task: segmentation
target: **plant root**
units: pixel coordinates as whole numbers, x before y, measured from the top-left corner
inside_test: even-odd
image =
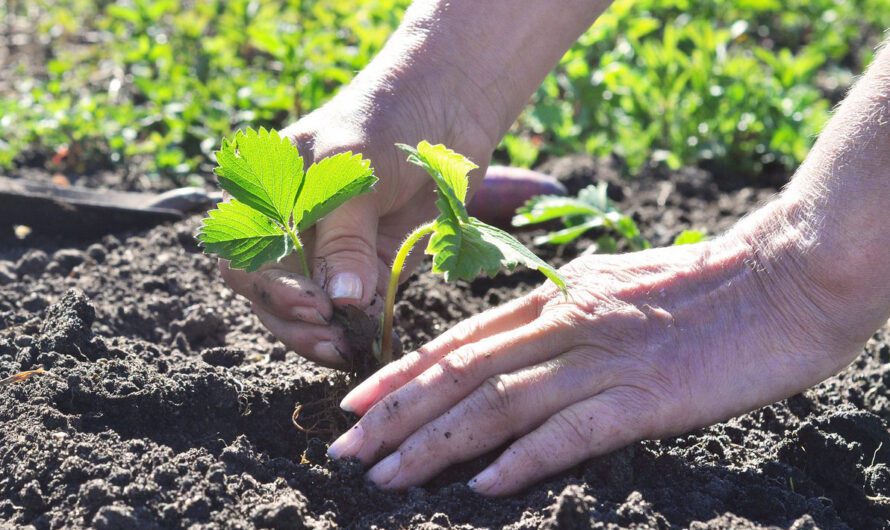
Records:
[[[48,374],[48,372],[41,367],[43,366],[39,366],[35,368],[36,369],[20,372],[4,379],[0,380],[0,386],[2,386],[14,383],[23,381],[29,378],[34,375],[43,374]]]

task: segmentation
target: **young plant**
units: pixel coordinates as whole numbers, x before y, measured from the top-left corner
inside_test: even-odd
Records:
[[[215,170],[221,187],[234,198],[222,203],[205,218],[197,236],[206,253],[228,260],[231,268],[255,271],[264,263],[281,261],[292,252],[297,252],[305,275],[311,273],[299,235],[349,199],[370,191],[377,180],[368,160],[364,160],[360,154],[342,153],[320,160],[304,171],[303,159],[288,138],[281,137],[276,131],[261,128],[258,132],[251,129],[240,131],[231,139],[224,139],[220,150],[216,152],[218,166]]]
[[[614,203],[607,197],[607,184],[603,181],[597,185],[591,185],[581,190],[577,197],[568,197],[545,195],[534,197],[518,210],[512,221],[513,225],[519,227],[561,219],[565,228],[534,239],[535,244],[566,244],[576,239],[589,230],[596,228],[603,228],[624,237],[633,251],[642,250],[652,246],[641,235],[638,227],[631,217],[620,212]],[[614,252],[618,244],[612,235],[605,234],[598,239],[596,246],[600,251]]]
[[[478,167],[463,156],[440,144],[435,146],[423,140],[416,148],[401,143],[397,146],[408,153],[408,161],[425,169],[436,183],[438,196],[436,203],[440,215],[433,221],[422,225],[409,234],[399,249],[393,263],[384,308],[384,319],[381,338],[381,361],[386,363],[392,360],[392,331],[395,296],[406,258],[416,244],[425,236],[431,235],[425,252],[433,257],[432,272],[444,275],[445,281],[472,280],[482,271],[493,277],[502,267],[512,270],[519,264],[539,271],[567,294],[567,283],[554,268],[539,258],[509,234],[468,215],[466,207],[466,197],[468,189],[468,172]]]
[[[615,204],[607,196],[607,183],[602,182],[595,186],[591,185],[581,190],[576,198],[551,195],[543,195],[532,198],[518,210],[512,221],[513,225],[519,227],[560,219],[566,228],[535,238],[535,244],[566,244],[576,239],[589,230],[596,228],[602,228],[612,232],[601,235],[594,244],[585,253],[595,252],[612,253],[617,251],[617,242],[611,233],[616,233],[626,239],[632,251],[644,250],[651,247],[650,243],[642,237],[639,228],[630,216],[621,213]],[[694,244],[707,239],[707,233],[697,230],[684,230],[673,240],[673,245]]]

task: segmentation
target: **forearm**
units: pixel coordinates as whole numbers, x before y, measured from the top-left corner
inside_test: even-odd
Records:
[[[588,28],[611,2],[607,0],[562,0],[558,2],[543,2],[530,0],[416,0],[408,10],[402,23],[382,51],[357,79],[359,85],[371,84],[393,93],[403,90],[436,90],[454,104],[462,105],[496,145],[516,118],[542,80],[576,39]],[[449,109],[431,109],[446,114]]]
[[[878,54],[870,68],[856,84],[823,131],[808,157],[777,201],[741,224],[734,232],[745,234],[763,256],[781,255],[791,262],[819,305],[837,319],[843,329],[853,337],[865,339],[890,316],[890,230],[887,223],[890,200],[890,52],[885,47]]]

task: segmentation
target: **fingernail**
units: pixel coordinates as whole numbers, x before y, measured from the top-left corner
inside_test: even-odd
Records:
[[[362,298],[363,290],[361,280],[356,274],[350,273],[341,273],[334,276],[328,287],[329,292],[332,299],[349,299],[358,300]]]
[[[316,359],[324,361],[331,364],[339,364],[343,362],[344,358],[336,347],[332,342],[326,341],[317,343],[313,349],[313,352]]]
[[[327,452],[328,456],[334,459],[340,459],[345,457],[354,456],[360,448],[363,441],[364,434],[361,425],[357,424],[332,443]]]
[[[367,478],[378,486],[385,486],[396,476],[400,468],[401,454],[397,451],[386,458],[373,467],[366,475]]]
[[[493,486],[497,482],[498,476],[497,471],[492,467],[488,467],[468,482],[468,486],[477,493],[483,493]]]
[[[341,401],[339,406],[342,410],[353,413],[356,413],[365,399],[364,399],[370,387],[369,383],[372,379],[369,379],[360,384],[349,392]]]
[[[320,325],[325,325],[329,323],[318,310],[314,308],[298,307],[292,310],[292,314],[293,318],[309,323]]]

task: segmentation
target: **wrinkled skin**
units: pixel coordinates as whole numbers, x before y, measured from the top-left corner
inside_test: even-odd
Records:
[[[446,467],[508,443],[500,457],[469,484],[482,495],[506,495],[546,476],[636,440],[667,437],[722,420],[797,393],[831,375],[849,362],[872,333],[890,317],[890,233],[883,222],[890,197],[890,51],[885,46],[839,108],[786,191],[724,236],[705,243],[610,257],[594,256],[576,260],[562,269],[573,287],[568,301],[550,284],[463,323],[372,376],[351,392],[341,405],[363,417],[329,448],[332,458],[356,457],[372,467],[367,477],[382,488],[399,490],[422,483]],[[367,309],[383,285],[395,247],[412,228],[434,216],[432,183],[420,171],[402,162],[392,143],[428,140],[447,144],[484,168],[492,150],[548,71],[609,2],[598,0],[566,0],[555,10],[551,3],[528,0],[415,0],[403,24],[375,61],[335,100],[287,130],[306,157],[316,158],[351,149],[373,159],[380,179],[377,193],[351,201],[318,224],[304,239],[315,267],[310,281],[288,262],[251,275],[222,268],[227,283],[250,300],[262,322],[290,348],[327,366],[344,366],[342,331],[328,324],[334,304],[354,304]],[[477,185],[481,170],[471,175],[471,188]]]
[[[348,395],[342,406],[364,417],[331,447],[332,457],[356,457],[372,467],[367,477],[385,489],[403,489],[426,482],[450,464],[473,458],[510,441],[509,446],[492,465],[469,483],[483,495],[506,495],[588,458],[600,455],[637,440],[670,436],[734,416],[793,394],[836,372],[858,352],[862,342],[844,337],[828,317],[827,294],[799,288],[786,259],[777,258],[774,263],[759,263],[745,245],[723,239],[708,243],[615,256],[580,257],[561,270],[573,287],[569,301],[550,283],[524,297],[466,321],[428,345],[381,370]]]

